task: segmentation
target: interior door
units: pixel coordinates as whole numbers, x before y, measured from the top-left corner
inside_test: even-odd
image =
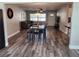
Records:
[[[3,17],[3,13],[1,8],[0,11],[0,49],[4,48],[5,46],[5,41],[4,30]]]
[[[48,26],[55,26],[55,18],[54,14],[50,13],[48,13]]]

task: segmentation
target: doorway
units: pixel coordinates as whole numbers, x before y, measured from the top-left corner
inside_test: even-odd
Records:
[[[5,46],[5,38],[4,33],[4,29],[3,16],[3,12],[1,8],[0,10],[0,49],[4,48]]]

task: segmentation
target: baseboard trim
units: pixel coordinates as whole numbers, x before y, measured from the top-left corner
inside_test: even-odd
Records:
[[[79,45],[69,45],[69,48],[72,49],[79,49]]]
[[[8,36],[8,38],[10,38],[19,33],[21,31],[18,31]]]

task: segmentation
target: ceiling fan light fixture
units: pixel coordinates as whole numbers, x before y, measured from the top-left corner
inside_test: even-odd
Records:
[[[44,9],[40,8],[40,12],[43,12],[43,10]]]

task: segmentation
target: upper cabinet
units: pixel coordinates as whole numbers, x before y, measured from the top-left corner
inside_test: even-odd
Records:
[[[72,15],[72,8],[69,8],[68,12],[69,10],[68,14],[68,17],[71,17]]]

